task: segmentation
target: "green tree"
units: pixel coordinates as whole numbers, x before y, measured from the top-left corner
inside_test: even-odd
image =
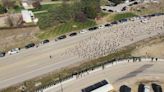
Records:
[[[4,7],[0,5],[0,14],[6,13],[7,11]]]
[[[125,1],[126,0],[108,0],[110,1],[117,5],[118,4],[119,4]]]
[[[8,9],[10,8],[14,8],[16,5],[16,1],[14,0],[1,0],[4,7]]]
[[[82,9],[84,13],[85,13],[87,17],[93,19],[97,16],[100,11],[100,0],[81,0],[82,6],[83,6]]]

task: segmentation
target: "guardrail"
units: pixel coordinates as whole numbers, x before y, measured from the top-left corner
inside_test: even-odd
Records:
[[[160,59],[152,57],[129,57],[127,58],[118,58],[110,60],[108,60],[104,63],[96,65],[92,67],[89,67],[78,72],[70,74],[70,75],[63,78],[61,79],[60,77],[58,80],[50,82],[48,85],[44,85],[44,84],[41,86],[37,88],[36,92],[43,92],[50,89],[55,87],[59,85],[60,85],[61,81],[63,83],[69,82],[69,81],[77,79],[77,78],[86,73],[87,74],[102,70],[106,68],[107,68],[111,67],[115,65],[127,63],[142,62],[151,62],[164,61],[164,59]]]

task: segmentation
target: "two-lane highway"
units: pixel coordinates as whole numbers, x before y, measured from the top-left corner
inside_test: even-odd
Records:
[[[129,21],[126,23],[116,25],[112,27],[101,29],[95,30],[97,31],[88,32],[84,34],[80,34],[74,37],[69,37],[63,40],[57,42],[53,41],[48,44],[41,46],[37,48],[35,47],[27,50],[23,50],[19,53],[14,55],[7,56],[3,58],[0,58],[0,89],[25,81],[44,74],[49,72],[57,70],[67,66],[70,66],[74,64],[80,63],[89,59],[85,58],[79,58],[79,55],[69,53],[70,48],[80,49],[80,51],[84,51],[85,50],[83,47],[79,48],[76,47],[79,42],[84,41],[90,41],[92,37],[95,38],[100,34],[102,35],[96,41],[100,42],[104,40],[103,37],[104,36],[106,37],[105,40],[111,39],[105,42],[110,42],[111,40],[111,44],[113,44],[113,41],[118,39],[119,40],[114,43],[118,42],[120,44],[119,47],[109,47],[112,48],[118,49],[136,42],[144,39],[147,38],[155,36],[159,34],[163,34],[164,32],[162,24],[164,20],[164,16],[159,16],[161,17],[157,17],[150,19],[148,23],[146,23],[142,24],[138,19],[135,23],[135,21]],[[121,40],[125,40],[120,37],[127,36],[129,35],[129,33],[134,35],[134,40],[129,40],[132,38],[127,37],[128,41],[123,41]],[[131,26],[132,24],[136,26],[132,27],[135,29],[133,33],[131,33],[131,30],[125,30],[124,28],[126,26]],[[93,43],[85,44],[83,45],[86,49],[90,48],[93,49],[92,46],[96,46],[94,42]],[[155,29],[151,30],[146,28],[148,26],[157,26],[157,28],[161,28],[158,30]],[[92,52],[87,52],[86,51],[87,55],[92,55]],[[141,33],[137,31],[143,30],[146,32]],[[156,22],[160,23],[160,25],[156,25]],[[119,34],[119,33],[125,31],[124,33]],[[112,37],[112,34],[117,36]],[[104,43],[99,45],[104,45],[105,43],[104,41]],[[91,47],[85,47],[85,46],[89,46],[91,45]],[[52,58],[49,58],[51,54]],[[141,28],[145,28],[146,29],[139,29]],[[123,28],[124,30],[119,29]],[[109,36],[107,35],[111,35],[111,36]],[[97,52],[102,52],[100,51],[99,51]]]

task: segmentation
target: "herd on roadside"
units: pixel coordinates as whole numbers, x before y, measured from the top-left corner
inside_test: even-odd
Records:
[[[152,17],[164,15],[164,13],[155,13],[157,14],[153,14],[144,16],[137,16],[135,17],[122,19],[117,21],[113,21],[113,22],[100,25],[96,26],[86,29],[84,29],[79,32],[73,32],[67,35],[64,35],[66,34],[60,36],[55,39],[55,41],[57,41],[62,40],[67,38],[67,36],[71,37],[75,36],[79,34],[83,34],[88,32],[91,31],[96,31],[96,30],[105,28],[110,27],[117,24],[122,23],[129,21],[141,20],[141,22],[146,22],[147,20],[148,19]],[[19,53],[22,48],[14,48],[12,49],[7,52],[0,51],[0,57],[3,57],[7,55],[7,54],[12,55],[18,53]],[[34,47],[38,47],[38,45],[34,43],[30,43],[28,44],[23,48],[28,49]],[[40,44],[46,44],[50,42],[48,39],[46,39],[42,41],[41,40]]]

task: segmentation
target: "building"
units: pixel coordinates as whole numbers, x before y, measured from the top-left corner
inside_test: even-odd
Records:
[[[21,11],[21,12],[23,20],[23,22],[28,23],[37,23],[38,21],[37,17],[36,19],[32,11],[24,10]]]
[[[21,2],[23,7],[25,8],[23,9],[32,9],[37,8],[41,6],[40,4],[41,0],[22,0],[22,2]]]

